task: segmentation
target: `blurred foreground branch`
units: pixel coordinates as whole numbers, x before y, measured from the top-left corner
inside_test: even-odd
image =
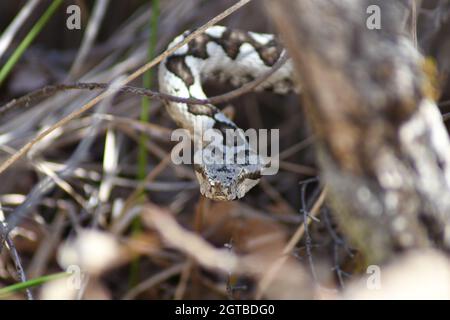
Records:
[[[410,10],[399,1],[285,0],[274,1],[266,0],[265,5],[268,13],[275,23],[294,62],[302,87],[308,121],[317,139],[316,145],[323,176],[329,189],[329,201],[340,227],[350,240],[359,248],[370,263],[384,262],[400,251],[413,248],[435,247],[446,250],[450,248],[450,148],[448,136],[435,101],[437,95],[424,70],[430,70],[429,64],[415,48],[401,22]],[[370,30],[366,24],[369,18],[368,7],[376,3],[381,10],[381,30]]]

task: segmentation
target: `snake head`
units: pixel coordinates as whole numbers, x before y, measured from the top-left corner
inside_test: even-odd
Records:
[[[210,199],[220,201],[229,201],[241,198],[252,188],[258,183],[261,176],[261,165],[236,165],[214,164],[206,164],[200,165],[196,164],[194,167],[200,186],[200,190],[203,195]]]

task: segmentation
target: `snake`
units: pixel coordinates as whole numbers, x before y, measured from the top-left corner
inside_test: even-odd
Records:
[[[254,80],[270,71],[285,53],[280,41],[272,34],[252,32],[221,26],[212,26],[165,58],[159,66],[158,75],[159,88],[160,92],[184,98],[207,99],[202,85],[208,81],[228,83],[235,87],[239,87]],[[209,161],[194,163],[194,170],[200,186],[200,193],[210,199],[220,201],[229,201],[242,198],[251,189],[258,184],[268,162],[260,161],[250,161],[251,156],[258,157],[257,152],[251,148],[250,144],[244,142],[243,147],[248,157],[239,163],[224,163]],[[224,137],[227,130],[243,131],[237,125],[218,108],[211,104],[193,104],[171,101],[164,101],[168,113],[178,126],[188,131],[192,140],[198,131],[212,129],[221,132]],[[255,91],[269,90],[279,94],[285,94],[299,91],[293,80],[294,72],[291,60],[287,59],[285,63],[255,88]],[[167,47],[171,48],[183,41],[192,31],[188,30],[175,38]],[[226,152],[236,153],[236,149],[229,150],[224,138],[221,142]],[[244,136],[243,141],[247,141]]]

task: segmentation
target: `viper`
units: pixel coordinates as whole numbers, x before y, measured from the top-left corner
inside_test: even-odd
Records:
[[[250,32],[228,28],[221,26],[213,26],[187,44],[183,46],[162,61],[159,68],[159,90],[164,93],[185,98],[206,99],[202,85],[207,81],[228,82],[237,87],[241,86],[257,78],[271,70],[285,53],[279,41],[271,34]],[[203,195],[213,200],[228,201],[241,198],[252,188],[257,185],[267,165],[249,143],[243,143],[245,160],[237,163],[225,163],[221,161],[204,161],[194,164],[194,169]],[[196,132],[203,132],[208,129],[212,129],[222,132],[224,137],[228,129],[243,133],[237,125],[215,106],[210,104],[204,105],[189,104],[172,101],[165,101],[166,109],[173,120],[182,128],[188,130],[195,144],[200,141],[199,151],[204,151],[208,144],[202,144],[202,138],[194,139]],[[271,90],[280,94],[284,94],[298,90],[293,81],[293,68],[290,59],[254,89],[256,90]],[[192,31],[187,31],[170,42],[169,49],[185,39]],[[221,142],[226,153],[236,153],[237,148],[230,148],[223,138]],[[260,161],[251,161],[256,159]]]

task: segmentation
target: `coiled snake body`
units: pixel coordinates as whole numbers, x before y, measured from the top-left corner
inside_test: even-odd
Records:
[[[168,57],[161,64],[159,70],[159,87],[161,92],[185,98],[191,97],[201,99],[207,98],[201,86],[205,80],[222,81],[228,81],[235,86],[240,86],[268,72],[281,57],[284,51],[273,35],[234,30],[221,26],[215,26],[208,29],[203,33]],[[201,193],[207,197],[216,200],[232,200],[243,197],[250,189],[258,183],[264,169],[264,164],[246,161],[240,164],[201,163],[193,165],[199,182]],[[217,129],[223,132],[227,129],[238,129],[236,125],[217,108],[212,105],[196,105],[169,101],[165,103],[167,111],[177,124],[183,128],[189,130],[192,138],[196,129]],[[284,65],[258,86],[255,90],[272,90],[277,93],[285,94],[295,89],[292,82],[293,70],[289,59]],[[187,31],[173,40],[169,47],[173,46],[182,41],[191,32]],[[253,150],[246,150],[247,153],[256,154]]]

